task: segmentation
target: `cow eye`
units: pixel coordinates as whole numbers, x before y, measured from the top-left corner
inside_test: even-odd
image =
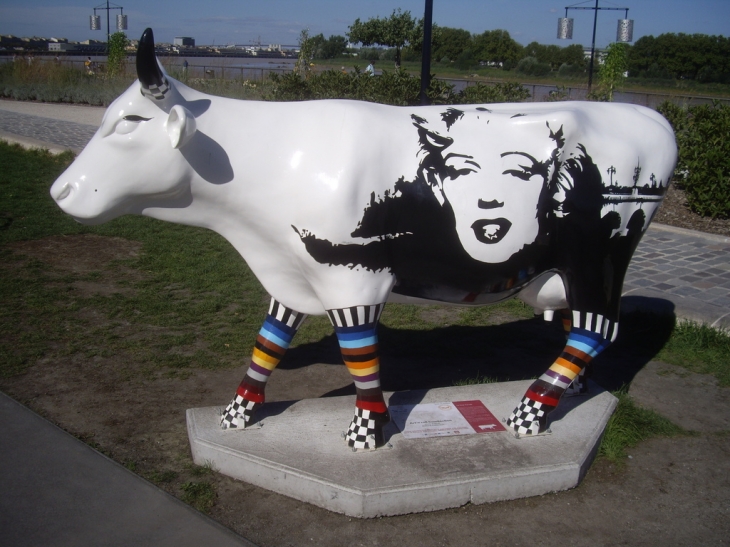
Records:
[[[124,120],[138,123],[144,121],[148,121],[152,118],[146,118],[136,115],[128,115],[123,117]]]
[[[141,122],[149,121],[152,118],[146,118],[136,115],[127,115],[122,118],[115,126],[115,133],[125,135],[130,133],[136,129]]]

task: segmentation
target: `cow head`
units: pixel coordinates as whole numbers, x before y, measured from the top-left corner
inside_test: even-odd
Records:
[[[173,80],[164,73],[155,56],[152,29],[147,29],[140,40],[136,61],[138,80],[108,108],[98,131],[76,160],[52,185],[51,194],[61,208],[81,223],[98,224],[127,213],[142,213],[149,207],[177,207],[189,200],[192,171],[181,150],[197,132],[195,118]]]

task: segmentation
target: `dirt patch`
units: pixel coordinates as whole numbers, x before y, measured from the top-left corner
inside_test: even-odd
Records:
[[[696,436],[653,440],[633,449],[625,468],[619,469],[603,461],[595,464],[580,487],[572,491],[521,500],[466,507],[426,514],[367,520],[350,519],[192,466],[185,423],[186,408],[227,404],[244,373],[249,355],[242,355],[240,367],[221,370],[187,369],[183,375],[151,374],[125,352],[110,354],[55,348],[47,352],[22,374],[0,380],[0,389],[180,498],[183,483],[209,482],[217,493],[211,516],[261,546],[314,545],[400,545],[407,546],[466,545],[726,545],[730,527],[730,438],[720,421]],[[141,252],[139,244],[121,239],[85,235],[14,244],[11,248],[29,259],[40,260],[59,270],[85,275],[100,271],[106,272],[78,290],[101,295],[128,290],[119,283],[120,262]],[[267,390],[268,401],[287,400],[344,393],[352,388],[348,373],[329,349],[319,355],[332,364],[314,362],[307,350],[294,351],[276,372]],[[715,396],[726,405],[726,389],[707,386],[705,378],[660,368],[645,370],[637,386],[653,396],[660,411],[665,397],[653,387],[670,377],[674,389],[699,389],[708,404],[694,405],[687,398],[681,413],[702,422],[704,412],[726,408],[708,397]],[[116,335],[124,338],[154,336],[160,333],[139,332],[139,326],[116,322]],[[90,307],[69,312],[97,325],[109,320],[105,314]],[[416,378],[418,369],[396,355],[388,359],[393,368]],[[547,346],[530,333],[521,349],[539,355]],[[515,359],[516,349],[506,350],[502,357],[485,347],[487,358]],[[387,372],[384,362],[384,382],[396,385],[398,373]],[[125,274],[141,280],[145,273],[126,267]],[[428,320],[448,321],[449,317],[429,312]],[[474,336],[446,328],[445,335]],[[459,366],[485,357],[467,356]],[[535,366],[544,367],[542,355]]]
[[[105,237],[92,234],[73,236],[54,236],[38,240],[22,241],[9,244],[8,248],[30,258],[42,261],[59,270],[77,273],[87,273],[101,270],[109,267],[113,262],[138,257],[141,252],[142,244],[138,242],[114,237]]]
[[[419,316],[422,320],[428,323],[437,324],[447,326],[458,322],[459,316],[459,311],[457,308],[453,308],[440,306],[428,306],[420,311]]]
[[[668,418],[674,423],[688,430],[704,432],[730,431],[730,390],[719,386],[716,378],[710,375],[692,373],[681,367],[659,362],[649,362],[635,377],[630,388],[630,394],[637,400]]]

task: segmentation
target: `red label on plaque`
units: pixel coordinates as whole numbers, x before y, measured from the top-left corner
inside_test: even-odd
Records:
[[[457,401],[453,402],[454,407],[458,410],[473,429],[478,433],[497,432],[506,430],[499,421],[486,407],[480,400],[472,400],[470,401]]]

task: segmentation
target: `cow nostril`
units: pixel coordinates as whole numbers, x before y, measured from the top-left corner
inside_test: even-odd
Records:
[[[56,201],[61,201],[66,198],[70,194],[71,190],[71,186],[68,182],[62,186],[60,193],[56,196],[55,197]]]

